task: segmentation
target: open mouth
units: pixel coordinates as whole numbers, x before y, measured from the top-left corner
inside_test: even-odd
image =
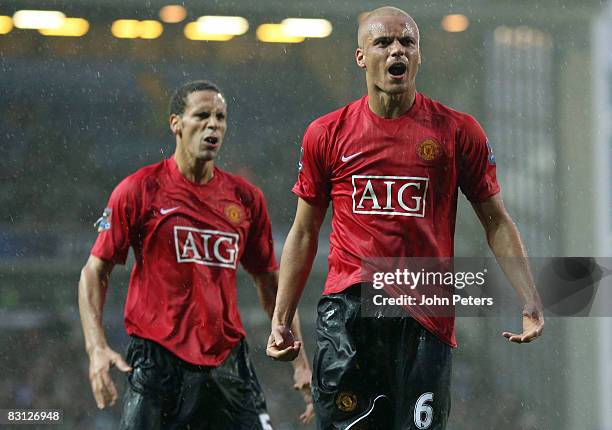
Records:
[[[209,136],[205,138],[204,141],[205,142],[211,145],[217,145],[217,144],[219,141],[220,140],[216,137],[213,136]]]
[[[389,73],[393,76],[395,77],[399,77],[405,74],[407,67],[404,63],[399,63],[399,62],[391,65],[388,69]]]

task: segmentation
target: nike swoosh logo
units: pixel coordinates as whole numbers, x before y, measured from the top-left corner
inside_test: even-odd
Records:
[[[358,153],[353,154],[349,156],[344,156],[344,154],[341,158],[342,162],[346,162],[349,161],[355,157],[356,157],[361,154],[362,154],[362,152],[358,152]]]
[[[167,214],[179,208],[180,207],[172,207],[174,208],[163,209],[165,208],[160,208],[160,213],[163,215]]]

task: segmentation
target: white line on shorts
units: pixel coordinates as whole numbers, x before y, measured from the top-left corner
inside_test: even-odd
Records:
[[[345,428],[345,430],[349,430],[354,427],[353,426],[361,421],[371,414],[375,407],[377,400],[388,397],[385,395],[378,395],[374,400],[372,405],[370,409],[363,415],[359,417]]]

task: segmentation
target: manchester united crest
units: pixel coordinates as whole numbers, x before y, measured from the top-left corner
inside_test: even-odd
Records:
[[[343,412],[352,412],[357,406],[357,396],[352,392],[344,391],[346,392],[341,392],[337,395],[336,400],[336,405],[339,410]]]
[[[244,217],[244,212],[242,208],[236,204],[230,203],[225,207],[224,212],[226,216],[231,222],[235,224],[239,224],[243,221]]]
[[[436,159],[441,155],[442,151],[440,144],[433,139],[429,138],[418,144],[417,149],[417,153],[419,157],[425,161],[432,161]]]

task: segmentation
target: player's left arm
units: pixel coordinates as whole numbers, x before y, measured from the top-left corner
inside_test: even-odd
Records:
[[[542,334],[544,326],[543,310],[541,301],[535,286],[529,265],[527,254],[520,237],[519,231],[505,208],[500,194],[498,193],[481,202],[472,202],[473,207],[485,230],[488,244],[512,286],[516,291],[523,305],[523,332],[519,334],[508,332],[503,332],[503,336],[513,343],[526,343],[530,342]]]
[[[271,319],[273,315],[276,301],[276,297],[278,286],[278,271],[259,274],[252,274],[253,279],[258,291],[259,299],[262,307],[270,318]],[[303,342],[298,340],[300,347],[299,354],[293,362],[295,365],[306,368],[310,368],[306,354],[303,347]],[[300,320],[298,312],[296,311],[291,327],[295,339],[302,339]]]
[[[300,344],[299,352],[296,358],[292,363],[294,370],[294,389],[298,390],[302,393],[306,407],[305,412],[300,416],[300,420],[305,424],[309,423],[314,415],[311,392],[311,385],[312,373],[305,349],[301,340],[295,341]],[[272,318],[276,300],[276,294],[278,286],[278,271],[267,273],[251,274],[257,289],[260,302],[262,307],[270,319]],[[295,339],[303,339],[302,335],[299,315],[296,311],[291,327]]]

